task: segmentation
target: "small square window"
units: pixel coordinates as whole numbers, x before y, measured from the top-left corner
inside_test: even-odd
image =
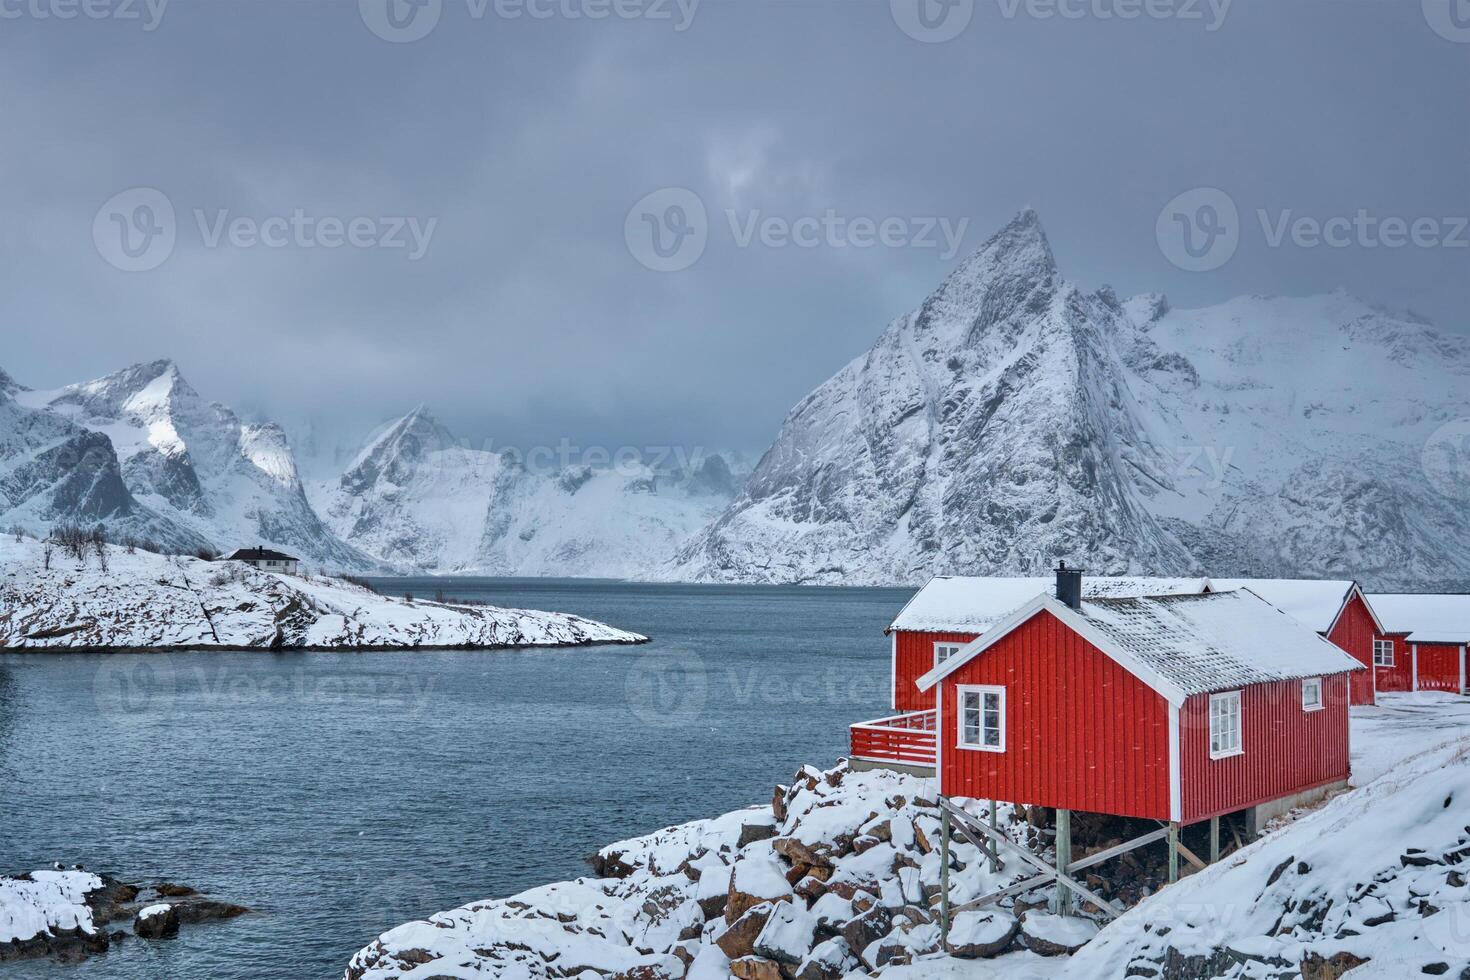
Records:
[[[962,648],[964,644],[948,642],[936,642],[934,645],[934,666],[937,667],[944,663],[953,656],[957,655]]]
[[[1210,739],[1210,759],[1219,759],[1242,754],[1241,719],[1241,695],[1239,691],[1211,695],[1209,705]]]
[[[1315,711],[1323,709],[1322,690],[1322,678],[1311,678],[1302,680],[1302,706],[1304,711]]]
[[[1005,752],[1005,692],[1002,686],[960,686],[958,690],[959,705],[958,734],[958,747],[984,751]]]
[[[1394,667],[1394,642],[1390,639],[1375,639],[1373,643],[1373,661],[1375,666],[1384,667]]]

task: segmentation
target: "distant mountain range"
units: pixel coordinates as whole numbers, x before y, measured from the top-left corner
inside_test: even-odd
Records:
[[[1061,276],[1037,215],[1026,210],[964,262],[917,309],[891,323],[874,346],[797,404],[740,495],[717,521],[682,550],[670,574],[678,579],[865,584],[919,582],[941,573],[1036,574],[1063,557],[1099,573],[1360,577],[1380,588],[1461,585],[1470,579],[1470,527],[1459,502],[1434,492],[1420,466],[1422,448],[1438,425],[1465,413],[1470,381],[1470,344],[1410,314],[1390,313],[1343,294],[1304,298],[1246,297],[1201,310],[1173,311],[1161,295],[1121,300],[1106,288],[1089,293]]]
[[[646,466],[528,468],[515,454],[468,448],[422,407],[376,430],[338,478],[304,481],[281,426],[243,423],[228,407],[204,401],[167,360],[136,365],[104,378],[45,392],[29,390],[0,371],[0,525],[40,533],[63,521],[94,524],[177,551],[266,544],[328,569],[831,584],[920,583],[935,573],[1035,574],[1064,557],[1100,573],[1355,577],[1379,589],[1462,586],[1470,579],[1470,522],[1421,470],[1421,452],[1436,427],[1466,413],[1470,343],[1409,314],[1390,313],[1342,293],[1307,298],[1245,297],[1204,309],[1178,312],[1157,294],[1122,300],[1106,288],[1089,293],[1061,276],[1039,220],[1027,210],[963,262],[916,310],[891,322],[874,346],[797,404],[753,473],[716,453],[677,471]]]

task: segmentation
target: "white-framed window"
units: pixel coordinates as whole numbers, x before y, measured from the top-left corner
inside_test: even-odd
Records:
[[[1209,705],[1210,759],[1218,759],[1243,754],[1241,731],[1241,691],[1233,691],[1220,694],[1211,695]]]
[[[1005,752],[1005,688],[998,686],[981,686],[963,685],[958,687],[958,747],[963,748],[995,752]]]
[[[1390,639],[1379,639],[1375,638],[1373,642],[1373,662],[1375,666],[1384,667],[1392,667],[1394,663],[1394,642]]]
[[[959,653],[964,644],[951,642],[936,642],[934,645],[934,666],[937,667],[941,665],[946,661]]]
[[[1302,710],[1309,712],[1323,709],[1322,678],[1308,678],[1302,680]]]

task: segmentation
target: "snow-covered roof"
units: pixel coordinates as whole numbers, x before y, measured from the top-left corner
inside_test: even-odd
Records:
[[[1055,577],[1005,577],[941,576],[932,579],[911,598],[888,628],[889,633],[896,630],[921,631],[983,632],[1041,593],[1055,595]],[[1084,597],[1092,598],[1201,593],[1209,580],[1201,578],[1083,577]]]
[[[1049,612],[1171,702],[1180,705],[1190,695],[1262,683],[1341,673],[1364,668],[1358,661],[1308,627],[1245,588],[1232,591],[1125,598],[1084,599],[1080,610],[1074,610],[1044,592],[919,680],[919,688],[927,690],[1043,610]]]
[[[1458,644],[1470,642],[1470,594],[1426,594],[1380,593],[1368,597],[1386,632],[1407,633],[1410,641],[1429,643],[1449,643]]]
[[[1209,583],[1210,590],[1218,592],[1244,588],[1249,589],[1265,600],[1313,629],[1324,633],[1330,630],[1355,587],[1355,583],[1349,580],[1275,579],[1242,578],[1234,579],[1210,578]]]

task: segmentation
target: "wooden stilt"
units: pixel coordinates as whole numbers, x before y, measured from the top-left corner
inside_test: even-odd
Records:
[[[1057,809],[1056,814],[1056,865],[1059,875],[1056,893],[1057,914],[1064,916],[1070,915],[1072,903],[1070,890],[1060,877],[1067,874],[1071,860],[1071,811],[1066,809]]]
[[[1168,829],[1168,883],[1172,884],[1177,882],[1179,878],[1179,854],[1178,850],[1180,825],[1176,822],[1170,822]]]
[[[1217,816],[1210,818],[1210,864],[1218,862],[1220,857],[1220,818]]]
[[[941,849],[940,896],[941,948],[947,950],[950,921],[950,894],[949,883],[951,832],[951,818],[948,810],[941,807]]]
[[[997,814],[998,804],[996,800],[990,800],[989,825],[992,831],[997,831],[998,827],[998,818]],[[993,873],[997,873],[1000,869],[999,854],[998,849],[992,841],[990,852],[990,869]]]

